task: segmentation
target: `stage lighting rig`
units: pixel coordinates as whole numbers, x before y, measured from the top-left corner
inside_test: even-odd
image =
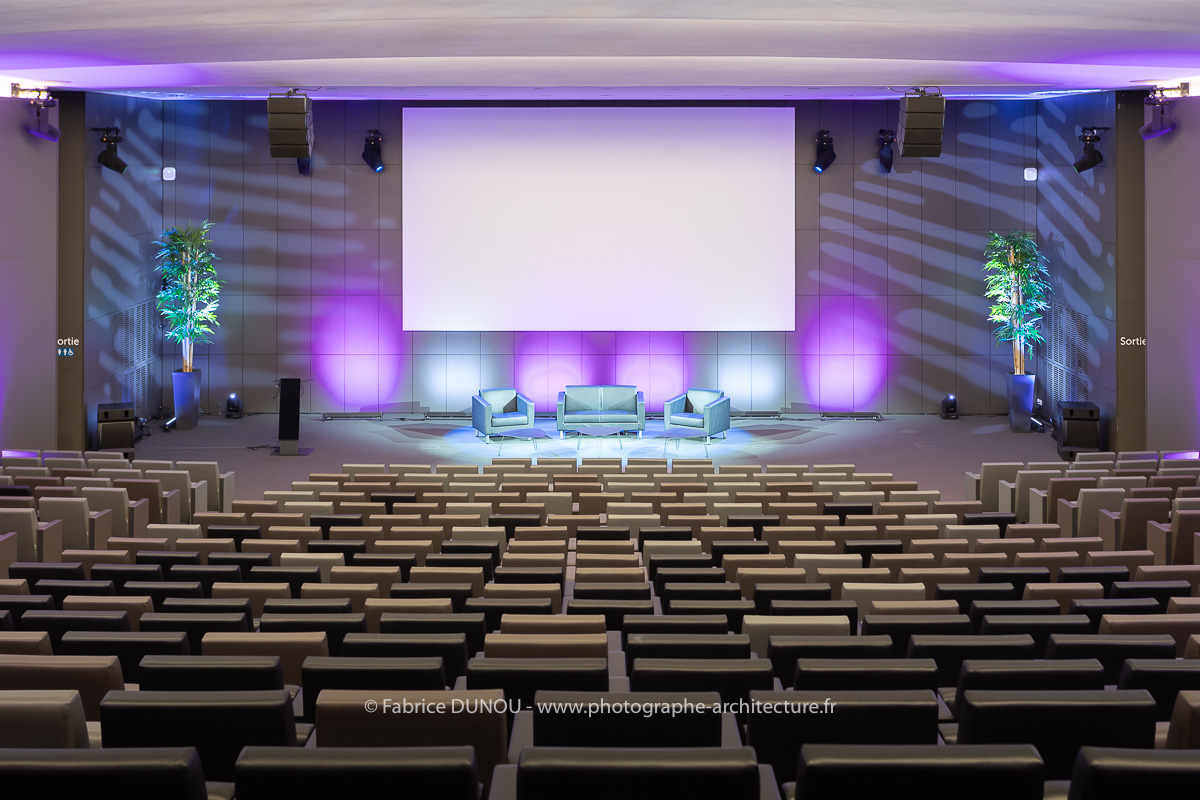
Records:
[[[1096,145],[1100,140],[1104,132],[1110,131],[1109,127],[1083,126],[1078,139],[1084,146],[1083,156],[1072,165],[1076,172],[1081,173],[1089,170],[1100,164],[1103,160],[1103,155],[1096,149]]]
[[[365,139],[362,155],[363,160],[374,172],[378,173],[384,171],[384,166],[381,147],[382,137],[378,129],[370,129]]]
[[[893,146],[896,140],[895,131],[887,129],[879,129],[879,161],[881,169],[883,173],[889,173],[892,171],[894,159],[894,150]]]
[[[818,134],[815,140],[817,145],[816,154],[816,158],[814,164],[814,171],[818,173],[822,173],[836,160],[836,154],[834,150],[832,137],[827,129],[821,129]]]
[[[105,150],[98,155],[97,162],[108,169],[123,174],[128,168],[127,163],[118,156],[117,145],[123,141],[119,127],[104,127],[102,128],[92,128],[93,131],[101,133],[101,141],[105,146]]]

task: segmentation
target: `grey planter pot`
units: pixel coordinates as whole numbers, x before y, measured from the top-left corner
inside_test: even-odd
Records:
[[[173,371],[172,380],[174,399],[174,409],[176,420],[175,427],[181,430],[191,430],[197,426],[200,410],[201,370],[197,369],[191,372],[184,372],[180,370]]]
[[[1032,429],[1032,416],[1034,405],[1036,376],[1029,374],[1019,376],[1009,373],[1008,378],[1008,393],[1010,429],[1014,432],[1029,433]]]

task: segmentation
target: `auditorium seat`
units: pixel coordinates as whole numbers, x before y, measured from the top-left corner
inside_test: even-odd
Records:
[[[45,690],[60,689],[77,690],[81,698],[86,718],[90,720],[98,720],[101,700],[107,692],[125,688],[120,661],[114,656],[0,655],[0,687],[6,690]]]
[[[488,690],[392,691],[325,690],[317,698],[315,731],[309,746],[315,741],[316,748],[377,747],[399,748],[420,747],[470,746],[474,748],[479,780],[486,788],[490,785],[494,768],[507,760],[508,726],[503,692],[497,689]],[[371,712],[363,707],[368,701],[378,704]],[[401,713],[394,713],[391,709],[401,707]]]
[[[1200,691],[1179,691],[1172,714],[1165,745],[1169,749],[1184,749],[1195,750],[1200,749]]]
[[[101,733],[105,748],[164,746],[191,746],[197,748],[207,779],[215,781],[234,781],[234,765],[243,747],[247,745],[295,746],[296,730],[291,697],[286,690],[264,690],[260,691],[202,691],[180,692],[140,691],[111,691],[100,703]]]
[[[1194,793],[1200,781],[1200,752],[1083,746],[1080,750],[1071,775],[1069,800],[1124,800],[1131,797],[1154,797],[1161,798],[1184,797]]]
[[[236,763],[236,797],[240,800],[321,800],[345,794],[350,785],[356,797],[392,797],[399,791],[411,797],[436,797],[446,800],[479,800],[479,777],[474,753],[470,747],[367,747],[305,748],[250,746],[244,748]]]
[[[568,796],[576,800],[607,800],[616,797],[638,800],[673,796],[699,800],[765,800],[779,797],[768,766],[759,767],[752,748],[589,748],[532,747],[524,749],[516,766],[498,768],[491,800],[557,800]]]
[[[806,744],[801,747],[795,786],[786,786],[787,797],[802,800],[878,800],[882,787],[900,787],[923,800],[958,800],[968,795],[974,800],[1041,800],[1044,796],[1045,766],[1036,749],[1028,744],[1000,745],[959,745],[951,748],[934,745],[840,745]]]
[[[194,747],[150,747],[152,748],[52,749],[0,748],[0,783],[8,796],[37,798],[126,797],[154,798],[158,800],[206,800],[208,793],[199,755]]]
[[[0,689],[0,749],[17,747],[26,748],[86,748],[90,746],[87,725],[80,693],[74,689],[17,690]]]

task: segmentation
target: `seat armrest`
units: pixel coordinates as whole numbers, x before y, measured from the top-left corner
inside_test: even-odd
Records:
[[[144,537],[148,535],[149,513],[149,501],[144,498],[138,500],[129,502],[129,515],[131,529],[128,534],[133,537]]]
[[[490,431],[491,412],[492,408],[491,404],[478,395],[472,396],[472,425],[478,432],[487,435]]]
[[[682,394],[664,401],[664,424],[666,424],[672,414],[681,413],[685,408],[686,398],[686,394]]]
[[[191,499],[191,509],[193,514],[204,511],[210,510],[209,501],[210,491],[206,480],[198,480],[190,483]],[[191,524],[190,518],[187,523]]]
[[[636,399],[638,419],[639,428],[644,428],[645,418],[645,402],[644,393],[641,391],[636,391]]]
[[[92,549],[101,550],[106,550],[108,541],[112,533],[112,518],[110,509],[100,509],[102,510],[89,512],[88,519],[88,539]]]
[[[1159,566],[1171,564],[1173,539],[1171,525],[1148,520],[1146,528],[1147,549],[1154,552],[1154,565]]]
[[[729,429],[731,399],[726,395],[703,406],[704,430],[706,434],[712,435]]]
[[[1015,510],[1015,482],[1003,481],[998,481],[999,490],[998,505],[999,512],[1004,513],[1013,513]]]
[[[521,751],[524,747],[534,746],[533,734],[533,708],[523,708],[514,715],[511,732],[509,738],[508,761],[514,764],[518,762]]]
[[[566,395],[565,391],[560,391],[557,396],[556,414],[556,418],[559,430],[563,430],[563,424],[565,420],[565,409]]]
[[[965,498],[968,500],[977,500],[981,499],[980,494],[980,475],[976,473],[965,472]]]
[[[163,522],[167,524],[181,524],[181,503],[180,490],[175,489],[162,492],[161,511]]]
[[[1098,533],[1103,542],[1103,550],[1115,550],[1119,549],[1121,513],[1102,509],[1099,513],[1098,524]]]
[[[56,520],[47,522],[40,522],[37,526],[36,536],[37,560],[44,563],[61,562],[63,549],[62,534],[62,520]]]
[[[1058,502],[1057,517],[1057,521],[1061,529],[1061,536],[1065,538],[1072,538],[1076,536],[1078,505],[1077,501],[1072,501],[1060,498]]]
[[[220,509],[225,513],[232,513],[232,502],[235,495],[235,471],[228,472],[219,474],[219,495],[222,508]]]
[[[528,423],[531,427],[534,423],[535,411],[534,403],[532,399],[519,392],[516,394],[517,408],[518,412],[528,415]]]
[[[517,790],[518,768],[516,763],[497,765],[493,772],[492,781],[488,795],[489,800],[517,800]]]
[[[1034,488],[1029,489],[1029,517],[1028,522],[1034,524],[1041,524],[1046,522],[1048,517],[1048,496],[1046,491]]]
[[[0,534],[0,579],[8,579],[8,567],[19,560],[18,543],[18,535],[15,531],[10,533]]]

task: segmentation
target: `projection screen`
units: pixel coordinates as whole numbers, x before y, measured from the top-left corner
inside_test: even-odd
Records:
[[[789,108],[731,107],[477,107],[473,108],[405,108],[403,113],[402,200],[403,323],[406,330],[452,331],[589,330],[616,331],[773,331],[794,329],[795,172],[794,111]]]

